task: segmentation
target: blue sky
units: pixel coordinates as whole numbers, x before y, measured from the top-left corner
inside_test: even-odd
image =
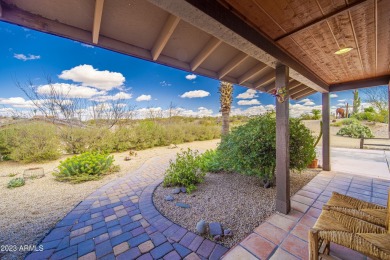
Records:
[[[43,93],[47,87],[47,80],[45,76],[49,76],[56,87],[66,89],[68,93],[76,97],[103,102],[120,97],[141,112],[151,108],[162,110],[166,110],[171,102],[180,110],[180,114],[194,116],[217,115],[219,111],[219,100],[218,91],[219,81],[154,63],[146,61],[59,37],[0,22],[0,86],[0,113],[6,113],[10,108],[21,111],[31,109],[32,105],[22,91],[15,84],[15,80],[24,83],[29,80]],[[232,114],[256,114],[273,108],[275,101],[271,95],[248,90],[243,87],[235,86]],[[317,93],[297,102],[291,101],[290,112],[293,117],[302,113],[309,112],[314,108],[318,108],[321,104],[321,95]],[[351,103],[352,95],[351,91],[338,93],[330,100],[333,108],[347,100]]]

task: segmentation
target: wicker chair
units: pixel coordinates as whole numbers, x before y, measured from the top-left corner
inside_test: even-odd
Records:
[[[390,219],[390,192],[389,196],[387,209],[382,207],[353,198],[336,193],[334,193],[332,197],[326,205],[314,226],[309,231],[309,253],[310,259],[315,260],[320,258],[329,259],[329,250],[330,242],[335,243],[350,248],[374,259],[390,259],[390,228],[388,224]]]
[[[387,217],[387,208],[371,203],[367,202],[348,196],[333,192],[332,196],[328,201],[323,207],[323,209],[328,210],[336,211],[350,216],[358,218],[377,225],[387,228],[389,224]]]

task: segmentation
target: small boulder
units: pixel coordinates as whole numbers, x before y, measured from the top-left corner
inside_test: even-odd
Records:
[[[271,187],[271,183],[268,181],[264,184],[264,188],[265,188],[267,189]]]
[[[173,201],[174,199],[174,197],[170,195],[167,195],[165,198],[166,201]]]
[[[225,229],[224,232],[224,236],[227,237],[232,237],[233,235],[233,231],[232,233],[231,229]]]
[[[201,235],[206,233],[207,225],[205,221],[203,220],[201,220],[197,223],[196,228],[197,233]]]
[[[124,160],[126,161],[130,161],[132,159],[128,156],[126,156]]]
[[[175,144],[170,144],[168,147],[168,149],[173,149],[177,148],[177,145]]]
[[[180,190],[182,193],[186,193],[186,191],[187,191],[185,187],[181,187]]]
[[[172,194],[178,194],[182,191],[181,190],[180,188],[176,188],[172,190]]]
[[[178,202],[177,201],[176,206],[183,208],[190,208],[190,205],[180,202]]]
[[[218,235],[222,236],[223,233],[221,224],[218,222],[213,222],[209,224],[209,231],[211,236],[214,237]]]
[[[218,235],[216,235],[215,237],[214,235],[214,240],[217,241],[221,241],[222,240],[222,236]]]

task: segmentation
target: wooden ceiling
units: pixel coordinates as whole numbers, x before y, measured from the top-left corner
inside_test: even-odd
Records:
[[[329,85],[332,92],[332,86],[346,86],[350,83],[358,83],[368,79],[384,79],[377,82],[384,82],[389,80],[390,72],[390,0],[268,0],[218,0],[222,5],[238,16],[248,24],[270,40],[276,45],[280,47]],[[334,52],[345,47],[353,47],[352,51],[342,55],[335,55]],[[338,91],[344,89],[339,87]]]

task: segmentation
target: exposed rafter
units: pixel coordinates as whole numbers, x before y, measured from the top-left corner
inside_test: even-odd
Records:
[[[271,71],[262,77],[261,79],[254,83],[254,86],[259,89],[264,91],[263,88],[259,88],[263,85],[269,82],[269,81],[274,80],[275,76],[275,71],[273,71],[275,70]]]
[[[303,91],[308,88],[308,87],[302,84],[302,85],[299,86],[295,88],[289,92],[290,96],[293,95],[295,95]]]
[[[262,87],[264,91],[264,92],[268,92],[268,93],[273,89],[275,89],[275,80],[272,81],[266,85]]]
[[[291,78],[289,80],[288,88],[291,94],[291,90],[292,90],[297,87],[303,84]],[[270,83],[263,87],[263,88],[266,92],[271,93],[275,88],[275,82],[272,82]]]
[[[246,54],[241,52],[241,53],[238,54],[227,63],[218,73],[218,78],[221,79],[231,71],[238,66],[248,58],[250,57]]]
[[[336,16],[342,13],[353,10],[353,9],[357,8],[363,4],[367,2],[367,0],[360,0],[353,3],[338,10],[336,10],[325,15],[308,23],[298,27],[291,31],[275,39],[275,41],[279,41],[287,37],[293,36],[295,34],[302,31],[307,30],[321,23],[326,20]]]
[[[196,70],[207,57],[221,44],[221,40],[218,39],[213,37],[209,41],[204,47],[192,61],[190,65],[192,71]]]
[[[368,79],[364,79],[355,81],[331,85],[329,88],[330,92],[335,92],[347,90],[348,90],[371,87],[388,84],[388,83],[390,79],[390,75],[386,75],[386,76],[377,77]]]
[[[98,43],[100,30],[102,18],[103,10],[104,0],[96,0],[95,4],[95,8],[93,24],[92,37],[92,41],[95,45],[96,44]]]
[[[169,39],[173,33],[180,20],[180,18],[176,16],[170,14],[154,45],[151,51],[151,53],[153,61],[157,60],[163,49],[167,43]]]
[[[309,88],[305,89],[305,90],[298,93],[294,95],[291,95],[291,98],[294,99],[299,99],[303,97],[307,96],[311,94],[316,93],[316,91],[310,88]]]
[[[249,70],[241,76],[238,79],[239,84],[241,84],[255,76],[259,73],[264,69],[268,67],[265,64],[261,63],[259,64],[258,64]]]

